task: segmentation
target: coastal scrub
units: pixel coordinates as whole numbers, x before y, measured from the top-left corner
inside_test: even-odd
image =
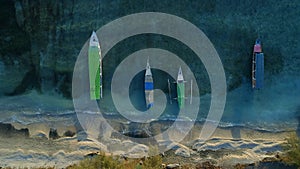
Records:
[[[297,135],[296,133],[292,133],[290,137],[285,140],[287,141],[284,145],[283,143],[283,148],[285,151],[285,155],[283,159],[286,163],[296,165],[300,169],[300,139]]]

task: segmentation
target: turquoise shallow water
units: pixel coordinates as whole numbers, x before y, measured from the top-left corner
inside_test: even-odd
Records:
[[[285,128],[293,128],[297,127],[298,123],[298,119],[300,115],[300,107],[299,103],[300,97],[299,93],[300,91],[300,79],[296,76],[286,76],[282,75],[265,82],[265,86],[263,89],[254,91],[251,89],[249,84],[245,84],[231,92],[228,93],[226,107],[223,116],[222,121],[225,121],[234,123],[245,124],[249,123],[251,126],[259,128],[268,127],[269,130],[281,130]]]
[[[299,125],[300,107],[299,103],[300,83],[299,78],[291,76],[287,77],[282,76],[271,82],[266,80],[264,89],[258,90],[252,90],[250,84],[245,83],[238,88],[227,93],[227,97],[225,109],[219,126],[224,127],[242,126],[260,130],[273,131],[273,132],[291,130],[297,130]],[[0,98],[1,110],[0,121],[8,123],[11,122],[17,122],[23,124],[27,124],[39,122],[50,122],[55,123],[55,119],[67,119],[71,117],[74,121],[76,118],[76,113],[74,109],[72,100],[68,100],[56,95],[41,95],[35,92],[33,92],[19,96],[4,97]],[[131,102],[137,110],[145,111],[145,106],[143,89],[143,85],[132,83],[130,90],[130,98]],[[105,91],[106,95],[106,99],[99,102],[100,111],[108,118],[113,116],[127,120],[115,109],[114,104],[108,94],[111,91]],[[172,100],[172,105],[169,99],[165,110],[158,118],[152,120],[176,120],[179,111],[176,100]],[[211,100],[210,95],[208,94],[200,97],[200,109],[196,120],[204,122],[208,113]],[[157,87],[161,87],[165,91],[166,86],[158,83]],[[133,81],[140,79],[139,74]],[[181,118],[181,120],[187,120],[190,118]],[[168,100],[168,93],[166,97]]]

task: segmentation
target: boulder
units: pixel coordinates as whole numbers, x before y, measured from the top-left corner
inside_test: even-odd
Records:
[[[49,135],[49,139],[57,139],[61,137],[58,135],[57,129],[53,128],[50,128]]]
[[[166,169],[179,169],[180,168],[180,164],[168,164],[166,167]]]
[[[143,157],[148,156],[149,147],[145,145],[141,144],[139,144],[135,146],[130,149],[126,154],[128,157],[133,158],[139,158]]]
[[[186,157],[187,158],[191,156],[190,150],[185,148],[180,148],[176,150],[175,153],[177,155],[182,157]]]

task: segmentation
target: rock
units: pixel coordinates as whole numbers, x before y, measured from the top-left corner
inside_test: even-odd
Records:
[[[143,157],[148,156],[149,147],[145,145],[141,144],[139,144],[135,146],[130,149],[126,154],[128,157],[133,158],[139,158]]]
[[[198,164],[197,163],[196,168],[203,169],[201,168],[206,169],[221,169],[221,167],[216,166],[212,164],[209,162],[204,162],[200,164]]]
[[[167,147],[167,149],[170,149],[175,150],[175,154],[179,156],[186,157],[190,157],[191,155],[192,150],[190,149],[186,146],[182,144],[174,142],[171,142]]]
[[[117,139],[111,139],[109,140],[108,140],[110,144],[114,145],[118,144],[117,145],[121,144],[121,140]]]
[[[201,151],[203,146],[205,143],[202,141],[197,141],[197,143],[196,141],[192,147],[193,150],[197,151]]]
[[[49,139],[57,139],[61,137],[58,135],[57,129],[53,128],[50,128],[49,135]]]
[[[65,132],[63,136],[66,137],[73,137],[75,134],[76,133],[69,130]]]
[[[45,133],[41,132],[38,133],[33,136],[35,138],[48,139],[47,135]]]
[[[176,150],[175,153],[177,155],[182,157],[186,157],[187,158],[191,156],[190,150],[185,148],[180,148]]]
[[[81,131],[77,132],[77,140],[80,141],[85,141],[87,138],[87,133],[84,131]]]
[[[101,154],[98,152],[91,152],[93,153],[89,153],[84,156],[84,157],[88,158],[92,158]]]
[[[80,147],[79,145],[79,150],[82,151],[97,152],[108,152],[107,146],[100,142],[90,141],[83,141],[79,143]]]
[[[180,168],[180,164],[168,164],[166,167],[166,169],[179,169]]]
[[[177,149],[181,148],[186,149],[190,149],[188,147],[182,144],[176,142],[172,142],[167,145],[167,149],[177,150]]]
[[[147,138],[152,136],[144,130],[135,130],[133,131],[129,131],[124,133],[125,136],[137,138]]]
[[[0,123],[0,134],[1,138],[3,136],[8,137],[16,135],[20,136],[29,137],[29,130],[26,128],[19,129],[19,130],[14,127],[14,126],[10,124]]]
[[[170,142],[172,143],[168,143],[167,148],[168,149],[176,150],[182,146],[180,146],[181,144],[174,142]]]
[[[261,161],[264,162],[275,162],[279,161],[279,159],[275,157],[266,157]]]
[[[190,149],[190,154],[193,155],[198,155],[197,151],[191,150]]]
[[[129,140],[125,140],[121,142],[122,146],[124,146],[124,148],[132,147],[138,144],[136,143],[135,143]]]

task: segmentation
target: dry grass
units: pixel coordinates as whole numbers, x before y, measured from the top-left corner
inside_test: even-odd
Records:
[[[282,146],[285,151],[285,155],[286,156],[282,157],[283,161],[289,164],[296,165],[300,169],[300,139],[297,135],[296,133],[292,133],[289,138],[286,139],[287,142]]]

